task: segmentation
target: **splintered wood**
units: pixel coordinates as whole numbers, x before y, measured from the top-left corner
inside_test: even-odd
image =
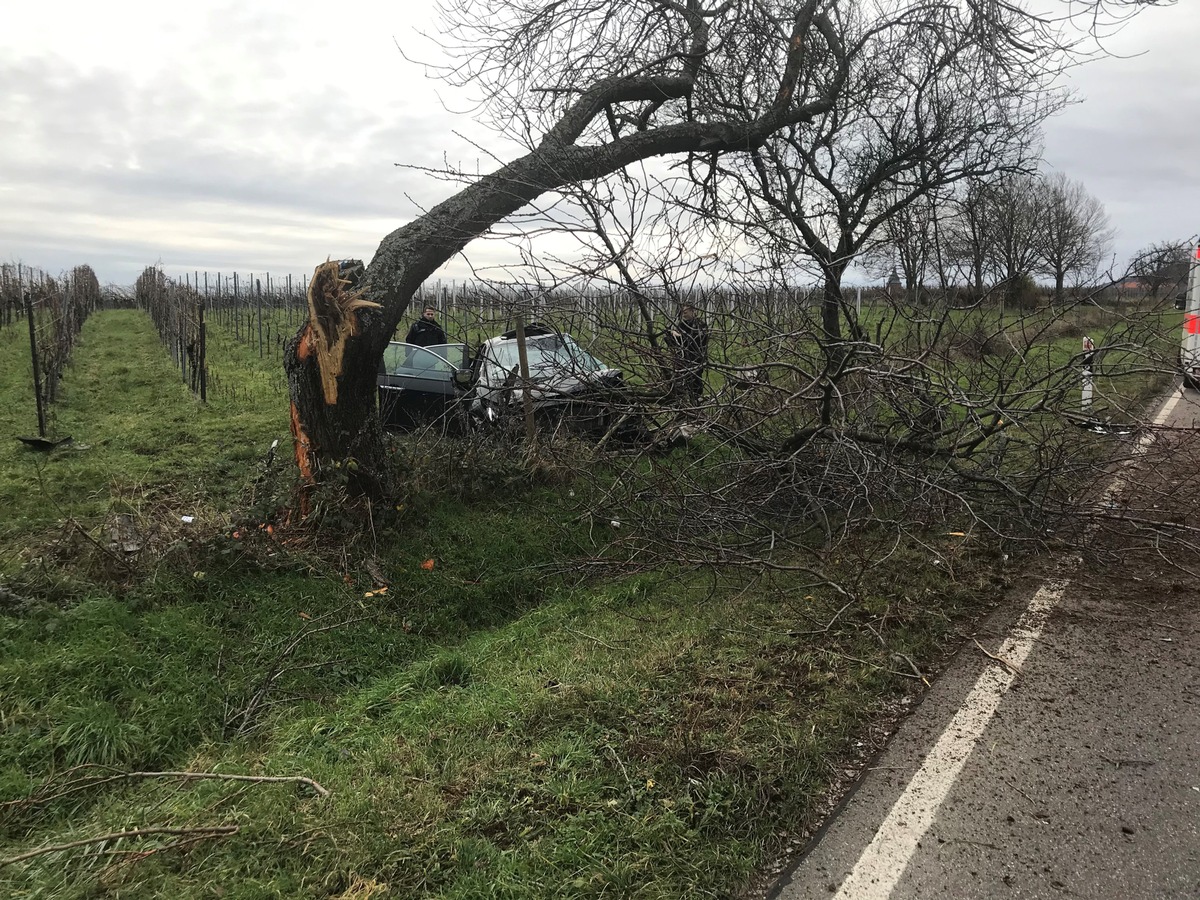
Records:
[[[328,261],[316,268],[308,289],[309,322],[301,342],[300,352],[301,358],[307,355],[305,351],[315,351],[326,405],[336,404],[338,397],[338,378],[342,372],[342,364],[347,342],[357,334],[358,326],[357,310],[365,308],[380,308],[380,304],[362,299],[357,291],[345,289],[350,282],[340,278],[338,261]]]

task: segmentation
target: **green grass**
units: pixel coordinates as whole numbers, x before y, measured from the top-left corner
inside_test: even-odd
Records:
[[[293,785],[181,784],[167,780],[95,788],[42,804],[10,807],[4,832],[13,851],[152,823],[241,824],[240,834],[185,853],[166,852],[123,866],[120,857],[90,857],[57,896],[209,896],[219,884],[228,896],[336,896],[368,882],[403,897],[733,896],[779,843],[779,832],[800,827],[856,735],[882,701],[914,684],[899,675],[892,654],[903,653],[924,666],[936,659],[953,621],[993,594],[996,586],[970,577],[952,584],[920,575],[895,580],[822,636],[787,636],[800,615],[827,622],[837,610],[832,601],[789,588],[789,581],[720,585],[716,595],[690,577],[645,576],[597,586],[529,576],[521,559],[492,586],[493,610],[483,615],[484,592],[475,594],[476,623],[447,622],[439,609],[466,589],[477,560],[448,553],[431,573],[405,564],[385,598],[363,599],[360,585],[282,575],[209,577],[172,597],[92,598],[68,610],[2,620],[5,737],[0,746],[2,802],[27,797],[43,779],[80,764],[311,777],[332,792],[327,801]],[[277,684],[281,703],[242,734],[231,733],[225,720],[271,669],[279,644],[332,611],[339,618],[369,617],[304,641]],[[66,853],[0,869],[0,883],[11,896],[32,896],[60,877]],[[886,612],[882,644],[858,623]],[[544,553],[553,530],[538,531]]]
[[[73,442],[46,455],[8,439],[0,446],[0,549],[12,554],[15,539],[46,529],[70,516],[90,525],[115,511],[152,514],[178,522],[180,515],[195,513],[197,500],[242,483],[264,456],[272,440],[288,436],[287,409],[274,383],[280,377],[265,365],[255,368],[235,359],[217,361],[214,370],[241,387],[238,396],[215,396],[206,406],[190,393],[163,349],[150,321],[138,311],[118,310],[95,314],[86,322],[62,385],[59,402],[53,406],[53,436],[71,435]],[[27,347],[20,340],[19,329],[0,330],[0,433],[37,434]]]
[[[589,510],[609,476],[605,466],[590,466],[591,481],[524,469],[512,447],[398,438],[392,458],[403,493],[361,533],[257,527],[279,484],[256,483],[267,444],[286,435],[286,401],[274,363],[214,329],[210,363],[223,386],[206,407],[190,396],[141,314],[109,311],[89,320],[65,380],[56,425],[88,447],[39,456],[13,446],[0,447],[0,545],[6,552],[0,619],[0,862],[24,852],[141,828],[237,827],[236,834],[159,835],[91,843],[0,866],[0,894],[13,897],[622,898],[736,897],[793,835],[809,827],[873,718],[894,699],[923,689],[912,668],[934,672],[962,626],[994,600],[1004,585],[1002,557],[979,537],[935,531],[891,548],[885,564],[872,564],[872,533],[859,533],[826,561],[829,576],[854,590],[854,601],[792,573],[746,572],[716,578],[661,562],[636,575],[596,566],[615,553],[613,530],[589,528]],[[0,331],[0,414],[12,428],[22,419],[19,340]],[[301,783],[114,777],[120,773],[174,771],[311,778],[330,792],[327,798]],[[147,546],[125,561],[96,546],[118,512]],[[671,458],[680,470],[723,455]]]

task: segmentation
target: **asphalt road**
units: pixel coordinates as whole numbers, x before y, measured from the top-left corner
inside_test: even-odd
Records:
[[[1063,555],[990,617],[899,730],[838,813],[768,896],[781,900],[832,897],[842,900],[925,898],[1200,898],[1200,517],[1199,399],[1189,391],[1138,450],[1148,449],[1145,459],[1122,468],[1110,497],[1127,521],[1097,523],[1093,551]]]

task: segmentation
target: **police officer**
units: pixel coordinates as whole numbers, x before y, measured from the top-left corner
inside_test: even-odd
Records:
[[[421,316],[411,327],[404,342],[422,347],[446,344],[447,340],[446,334],[436,320],[436,308],[428,304],[424,309]]]

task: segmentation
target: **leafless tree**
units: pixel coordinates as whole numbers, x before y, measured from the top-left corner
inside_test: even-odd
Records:
[[[529,152],[465,186],[447,200],[386,236],[365,269],[322,265],[311,280],[308,320],[286,350],[296,454],[302,476],[311,483],[345,472],[350,491],[378,495],[384,491],[382,433],[375,410],[376,373],[386,345],[419,284],[474,239],[544,194],[606,176],[643,160],[670,156],[711,163],[754,152],[769,160],[768,138],[782,133],[797,153],[821,154],[820,148],[804,146],[806,125],[848,115],[857,123],[853,96],[871,83],[850,73],[870,70],[869,61],[854,56],[876,49],[901,53],[892,37],[908,31],[919,33],[934,65],[955,65],[956,59],[944,53],[932,28],[919,28],[919,21],[951,21],[961,32],[947,36],[955,46],[979,59],[974,76],[998,87],[1051,73],[1070,60],[1079,13],[1105,18],[1143,4],[1138,0],[1057,3],[1062,17],[1037,15],[1013,3],[955,0],[934,2],[802,0],[650,0],[602,2],[598,0],[446,0],[441,31],[452,62],[440,73],[449,83],[472,86],[486,102],[482,112],[527,141]],[[954,103],[934,82],[916,79],[896,91],[898,103],[916,108]],[[912,135],[901,170],[917,170],[928,134]],[[846,263],[836,244],[828,247],[832,276]],[[995,120],[999,132],[1012,123]]]
[[[1002,286],[1005,302],[1012,306],[1025,306],[1035,302],[1032,277],[1038,268],[1039,254],[1044,243],[1045,200],[1038,178],[1032,175],[1013,175],[989,184],[985,192],[990,254],[996,281]]]
[[[985,179],[1030,166],[1040,119],[1063,101],[1051,88],[1052,54],[1033,66],[1006,66],[1008,46],[979,31],[971,11],[948,6],[922,9],[920,15],[883,21],[864,14],[863,7],[842,6],[831,14],[847,50],[846,85],[826,111],[783,129],[749,152],[715,164],[726,181],[736,180],[742,189],[742,203],[731,211],[706,174],[699,184],[712,198],[712,220],[734,220],[755,235],[809,257],[822,274],[822,344],[827,356],[822,373],[821,423],[828,426],[835,420],[835,395],[865,337],[841,289],[845,272],[856,258],[887,241],[889,225],[894,228],[939,194],[968,179]],[[920,262],[912,256],[906,274],[911,286],[918,280]]]
[[[752,156],[761,197],[798,229],[802,247],[815,258],[825,275],[829,315],[837,309],[840,280],[849,261],[881,237],[880,230],[917,203],[965,179],[988,177],[1027,165],[1042,112],[1054,109],[1057,102],[1040,70],[1017,69],[994,81],[1000,62],[954,9],[882,29],[875,23],[843,24],[843,31],[860,36],[861,46],[844,101],[810,123],[789,127]],[[839,337],[831,314],[826,326],[831,337]]]
[[[966,284],[972,298],[977,301],[983,297],[992,269],[992,257],[993,235],[988,186],[979,180],[970,180],[959,187],[947,204],[947,213],[941,226],[943,257],[948,281]]]
[[[1152,298],[1156,298],[1163,289],[1182,284],[1186,278],[1196,244],[1194,240],[1156,242],[1138,251],[1129,265],[1130,273],[1141,280],[1149,289]]]
[[[1045,273],[1054,277],[1054,303],[1061,303],[1064,298],[1064,285],[1067,277],[1084,278],[1093,274],[1110,247],[1113,231],[1103,204],[1088,192],[1083,184],[1071,180],[1061,171],[1043,178],[1043,203],[1041,215],[1041,258]]]
[[[925,284],[934,278],[939,289],[944,293],[952,282],[945,263],[945,254],[942,242],[942,219],[949,207],[933,193],[914,201],[883,223],[878,244],[873,249],[866,251],[860,261],[867,272],[881,279],[887,278],[893,270],[898,270],[903,279],[907,297],[914,302],[920,300]]]

